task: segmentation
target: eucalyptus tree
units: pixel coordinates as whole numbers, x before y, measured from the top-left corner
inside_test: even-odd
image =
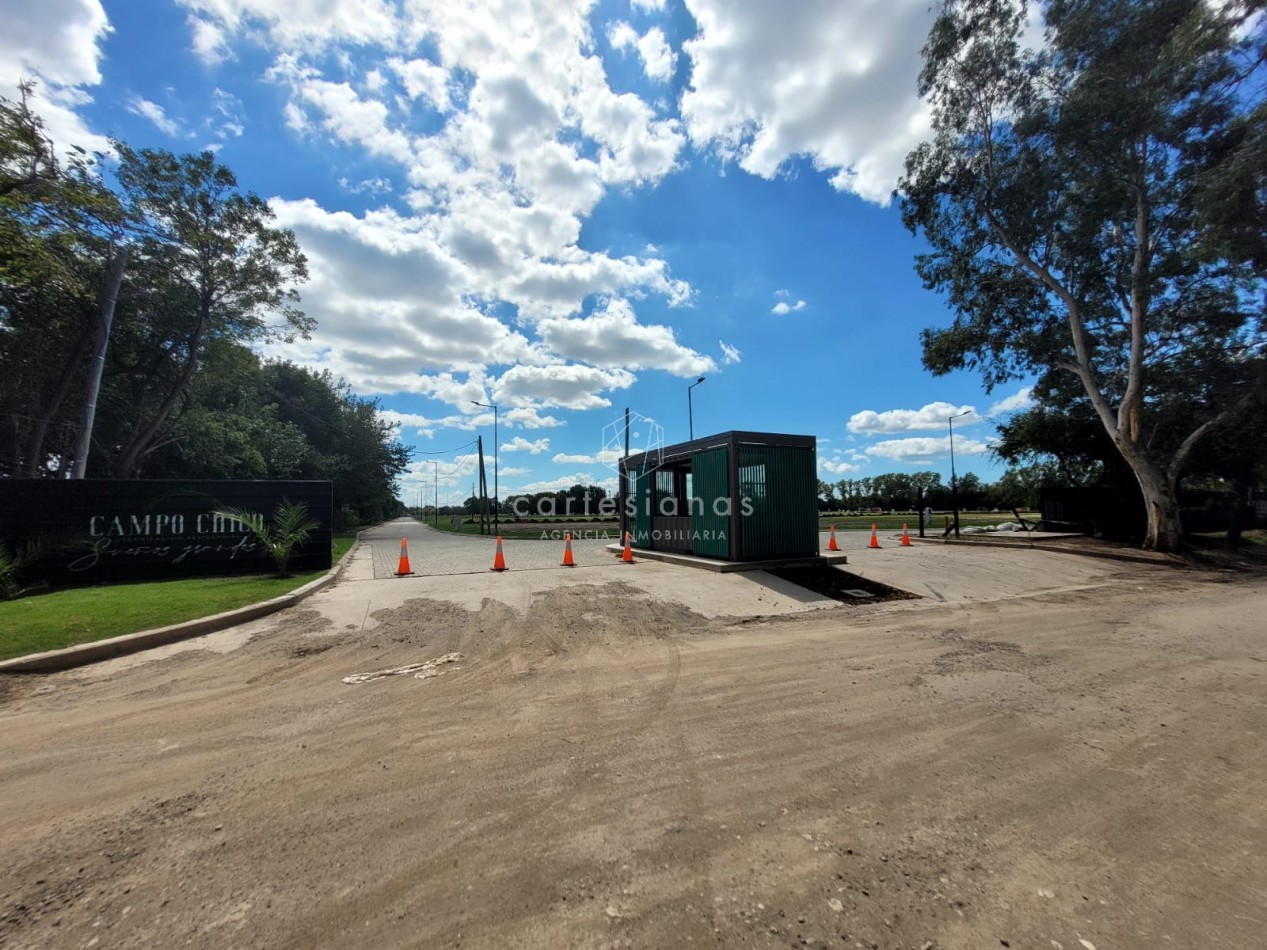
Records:
[[[1055,0],[1045,5],[1045,43],[1037,52],[1023,46],[1025,8],[1010,0],[950,0],[942,8],[925,46],[919,90],[931,108],[933,136],[909,155],[899,190],[905,224],[930,244],[915,266],[927,286],[944,294],[955,316],[952,325],[924,331],[924,363],[936,374],[966,367],[980,371],[989,385],[1032,374],[1050,388],[1057,374],[1070,374],[1141,489],[1147,514],[1147,546],[1172,551],[1183,543],[1176,490],[1187,459],[1200,441],[1246,406],[1251,375],[1242,371],[1264,345],[1264,289],[1267,264],[1267,116],[1262,89],[1267,53],[1258,2],[1187,0]],[[1186,399],[1182,428],[1167,407],[1177,391]]]

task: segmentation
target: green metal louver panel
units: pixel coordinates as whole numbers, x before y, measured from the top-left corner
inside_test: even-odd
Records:
[[[741,512],[741,560],[812,556],[818,554],[817,508],[815,495],[817,484],[815,452],[792,448],[742,445],[739,449],[739,489],[736,500]],[[751,513],[745,515],[745,501]]]
[[[692,482],[692,537],[693,553],[698,556],[721,558],[730,558],[730,530],[728,478],[728,450],[723,447],[695,454],[691,460]],[[727,500],[726,506],[718,504],[719,500]]]

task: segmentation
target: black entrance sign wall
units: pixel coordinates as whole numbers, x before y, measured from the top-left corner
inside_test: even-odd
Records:
[[[293,551],[288,568],[295,573],[326,569],[331,565],[332,525],[332,484],[328,481],[225,481],[0,479],[0,539],[12,543],[38,538],[51,552],[25,574],[58,584],[236,574],[266,573],[274,569],[268,554],[242,523],[214,514],[227,508],[253,512],[270,524],[276,507],[284,500],[305,504],[310,518],[320,524],[306,543]]]

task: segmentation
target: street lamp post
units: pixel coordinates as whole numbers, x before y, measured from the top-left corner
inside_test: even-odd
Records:
[[[705,381],[707,377],[700,376],[695,383],[688,385],[688,415],[689,437],[693,441],[693,418],[692,389]]]
[[[495,533],[499,535],[499,497],[498,474],[498,436],[497,432],[498,422],[498,406],[494,404],[486,404],[473,400],[474,405],[494,409],[494,511]]]
[[[437,529],[438,527],[438,514],[439,504],[438,481],[438,460],[433,460],[435,467],[435,501],[434,524]]]
[[[951,471],[951,483],[953,518],[953,528],[956,539],[960,537],[959,510],[957,495],[957,484],[955,470],[953,444],[953,420],[970,414],[972,410],[968,410],[948,418]]]

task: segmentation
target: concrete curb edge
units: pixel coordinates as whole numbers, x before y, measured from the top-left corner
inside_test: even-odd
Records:
[[[918,538],[912,534],[911,541],[916,543],[967,546],[975,546],[979,549],[988,549],[992,548],[1030,550],[1052,553],[1096,558],[1163,567],[1187,567],[1185,563],[1178,559],[1169,558],[1165,560],[1159,558],[1122,552],[1099,550],[1074,550],[1046,546],[1041,543],[996,540],[980,541],[934,537]]]
[[[337,581],[343,572],[349,559],[361,544],[361,531],[356,540],[340,560],[324,575],[284,595],[262,602],[182,623],[74,646],[0,661],[0,674],[15,674],[56,672],[215,632],[269,615],[294,605]]]

